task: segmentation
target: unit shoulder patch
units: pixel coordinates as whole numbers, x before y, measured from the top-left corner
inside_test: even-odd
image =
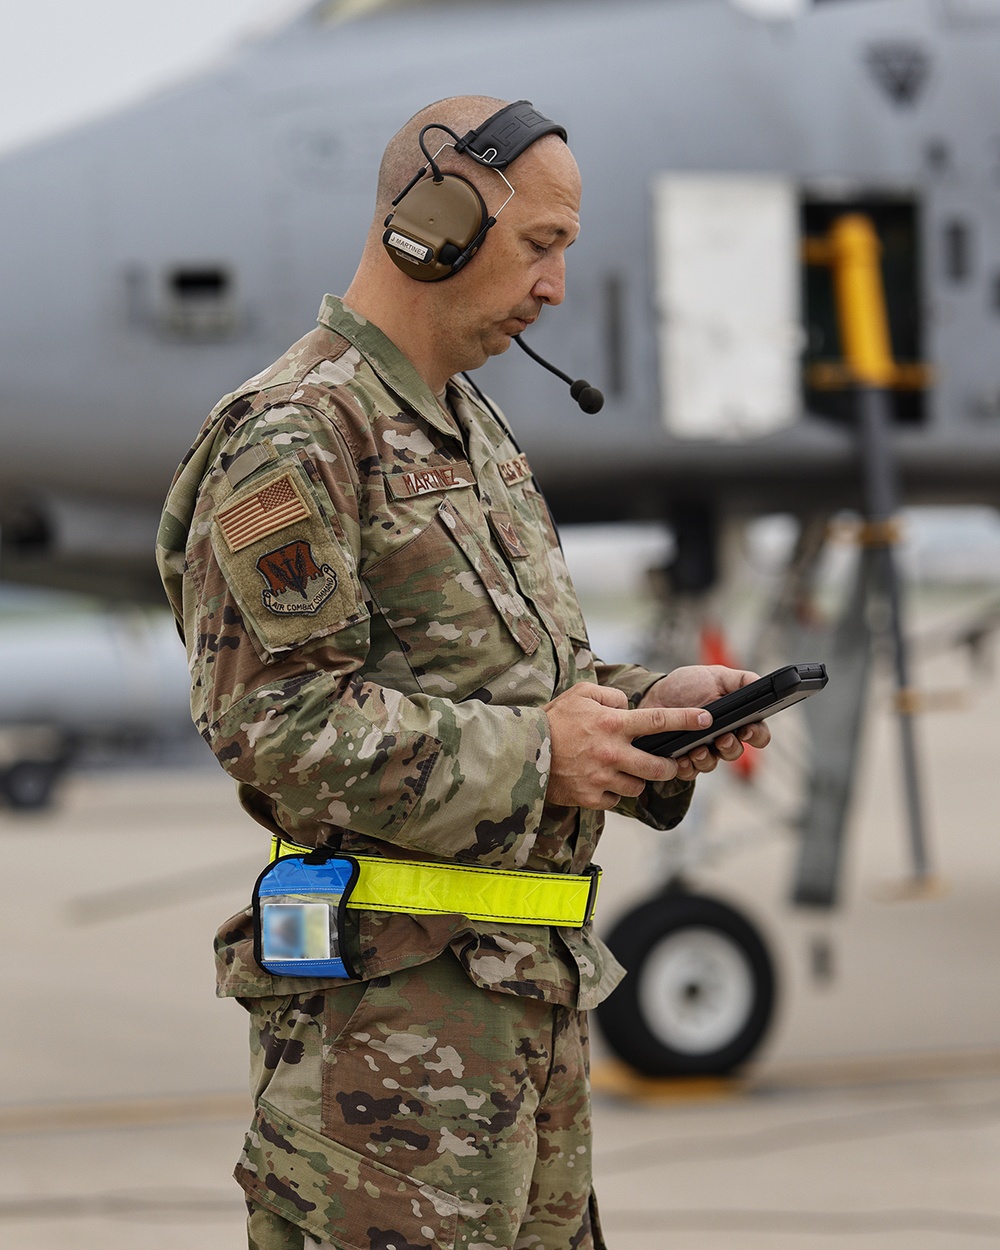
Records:
[[[328,563],[318,564],[314,558],[311,544],[303,539],[296,539],[275,550],[266,553],[257,560],[256,567],[265,583],[261,596],[263,607],[277,615],[314,615],[337,590],[338,574]]]

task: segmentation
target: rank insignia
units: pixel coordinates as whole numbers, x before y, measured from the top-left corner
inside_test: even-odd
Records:
[[[266,583],[261,595],[264,607],[276,615],[313,615],[336,591],[338,584],[337,574],[329,564],[318,565],[314,559],[310,542],[298,539],[260,557],[255,566]]]
[[[512,516],[509,512],[493,509],[488,514],[489,522],[494,533],[507,553],[511,558],[520,559],[527,558],[530,553],[523,543],[514,524]]]

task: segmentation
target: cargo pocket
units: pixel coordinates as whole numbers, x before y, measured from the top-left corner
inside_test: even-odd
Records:
[[[350,1250],[372,1250],[373,1246],[410,1243],[404,1230],[418,1228],[422,1245],[434,1250],[454,1250],[460,1202],[453,1195],[414,1180],[316,1133],[261,1100],[234,1175],[250,1200],[309,1233],[313,1237]]]
[[[419,533],[409,542],[366,569],[363,577],[373,600],[394,635],[421,690],[459,700],[536,650],[542,637],[513,581],[501,571],[489,549],[449,499],[444,499]]]

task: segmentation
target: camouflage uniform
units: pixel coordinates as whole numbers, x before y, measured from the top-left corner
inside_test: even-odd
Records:
[[[547,508],[508,430],[463,381],[452,379],[442,406],[403,355],[378,330],[327,296],[317,326],[278,362],[217,405],[174,479],[157,543],[161,575],[189,648],[195,723],[238,785],[241,803],[258,822],[302,845],[331,844],[359,853],[579,874],[589,865],[601,830],[602,813],[546,805],[550,745],[544,704],[580,680],[616,686],[636,705],[657,674],[595,661]],[[223,924],[217,939],[219,994],[237,996],[251,1009],[257,1115],[236,1175],[256,1206],[350,1250],[486,1244],[517,1246],[600,1245],[588,1229],[589,1151],[545,1144],[535,1120],[572,1139],[586,1133],[584,1012],[610,993],[622,971],[591,931],[471,922],[464,917],[351,912],[345,940],[362,984],[272,977],[253,961],[249,911]],[[545,1185],[537,1160],[572,1162],[584,1185],[562,1185],[569,1223],[558,1236],[530,1231]],[[686,811],[691,786],[677,782],[647,787],[642,797],[619,806],[660,829],[674,826]],[[554,1089],[537,1075],[551,1063],[568,1068]],[[366,1109],[349,1113],[340,1097],[352,1089]],[[557,1038],[577,1056],[556,1062]]]

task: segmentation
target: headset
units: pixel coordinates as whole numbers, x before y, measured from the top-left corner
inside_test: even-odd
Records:
[[[460,138],[448,125],[432,122],[421,129],[418,141],[426,162],[396,197],[384,222],[383,246],[393,263],[405,274],[421,282],[441,282],[460,272],[478,251],[500,213],[516,192],[502,172],[529,146],[549,133],[568,140],[565,128],[540,114],[528,100],[521,100],[504,107]],[[507,196],[495,215],[490,214],[478,189],[467,179],[455,173],[441,171],[436,158],[449,146],[495,172],[507,187]],[[573,380],[528,347],[519,336],[513,336],[519,347],[538,363],[570,385],[572,397],[586,413],[597,413],[605,403],[601,392],[582,379]],[[432,156],[426,144],[425,137],[433,129],[451,136]]]
[[[385,218],[383,244],[393,263],[408,276],[423,282],[443,281],[461,271],[478,250],[490,228],[496,224],[496,215],[490,215],[478,188],[459,174],[442,172],[435,160],[447,146],[497,173],[509,192],[497,214],[507,205],[515,192],[502,172],[529,146],[547,134],[557,134],[566,142],[566,128],[542,116],[528,100],[520,100],[501,109],[461,138],[445,124],[432,123],[422,128],[418,141],[426,162],[392,202],[394,211]],[[428,131],[439,130],[451,137],[432,156],[424,140]]]

